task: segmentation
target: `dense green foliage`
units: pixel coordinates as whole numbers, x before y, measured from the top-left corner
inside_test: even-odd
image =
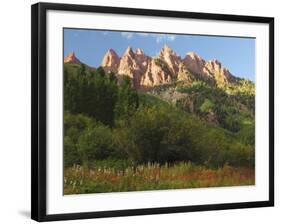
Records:
[[[125,76],[119,81],[113,73],[106,74],[102,68],[93,71],[82,65],[65,64],[64,69],[64,159],[65,168],[77,163],[86,167],[94,167],[97,161],[125,161],[122,166],[137,166],[144,163],[170,164],[181,161],[190,161],[195,164],[199,164],[210,167],[221,167],[225,165],[254,167],[254,96],[247,93],[245,85],[251,84],[242,82],[241,87],[242,91],[234,92],[231,88],[226,90],[211,87],[201,82],[196,82],[191,86],[180,86],[176,84],[177,92],[186,94],[186,98],[180,99],[174,104],[166,100],[162,100],[158,95],[154,96],[147,93],[138,93],[132,87],[130,78]],[[187,106],[186,99],[192,99],[193,111],[190,110],[190,105]],[[204,118],[210,116],[211,111],[214,117],[211,123]]]
[[[253,89],[254,88],[252,83],[247,82],[246,88],[244,82],[246,81],[242,80],[236,84],[236,90],[233,85],[226,86],[226,89],[216,88],[212,87],[201,81],[195,82],[190,86],[180,86],[177,90],[178,92],[186,94],[186,96],[178,101],[177,102],[177,106],[190,113],[190,104],[192,104],[193,112],[201,118],[201,119],[206,121],[207,115],[212,114],[212,118],[211,121],[219,126],[232,132],[238,132],[242,130],[245,126],[250,126],[254,127],[254,119],[255,97]],[[191,96],[192,101],[187,103],[185,99],[190,99],[188,96]]]
[[[115,81],[110,78],[112,76],[105,76],[103,69],[97,69],[97,72],[86,71],[84,66],[79,67],[76,65],[69,65],[70,69],[65,65],[64,80],[64,109],[74,114],[84,114],[94,118],[103,123],[107,125],[113,126],[114,120],[114,111],[116,100],[118,96],[118,91],[117,86]]]

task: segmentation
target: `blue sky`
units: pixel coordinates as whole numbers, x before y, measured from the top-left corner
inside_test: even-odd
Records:
[[[166,44],[172,48],[177,54],[183,58],[187,52],[193,51],[206,60],[217,59],[234,75],[255,81],[255,39],[251,38],[232,37],[212,36],[167,34],[145,33],[110,31],[101,30],[69,29],[64,29],[64,57],[71,52],[75,52],[76,56],[83,62],[91,66],[97,67],[100,65],[104,55],[109,48],[114,49],[119,56],[122,56],[128,46],[132,46],[133,49],[140,48],[149,56],[154,56],[158,54],[162,47]]]

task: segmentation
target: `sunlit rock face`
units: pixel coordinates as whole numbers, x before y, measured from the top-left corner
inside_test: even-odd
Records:
[[[227,68],[223,67],[222,63],[216,59],[207,61],[194,52],[188,52],[183,59],[177,55],[175,51],[167,45],[164,45],[159,54],[154,57],[147,56],[142,49],[138,48],[134,50],[130,45],[120,58],[113,49],[109,49],[104,56],[102,60],[101,65],[104,69],[106,73],[112,72],[119,77],[126,75],[132,79],[132,85],[137,89],[144,87],[151,87],[176,81],[180,81],[190,83],[194,80],[201,80],[206,81],[219,87],[222,87],[237,80],[230,72]],[[64,58],[64,63],[82,64],[82,62],[76,57],[74,51]]]
[[[71,52],[71,53],[67,55],[64,59],[64,63],[81,64],[80,60],[77,58],[74,52]]]
[[[120,59],[116,52],[112,49],[109,49],[106,53],[104,57],[103,58],[101,66],[103,67],[106,72],[113,71],[111,72],[117,73],[118,71],[119,66],[120,62]]]

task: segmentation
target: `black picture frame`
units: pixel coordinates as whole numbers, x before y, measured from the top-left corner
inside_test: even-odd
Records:
[[[32,42],[31,55],[32,63],[31,67],[32,85],[31,91],[32,99],[31,111],[32,129],[32,150],[31,161],[32,159],[31,170],[32,177],[31,184],[31,218],[37,221],[47,221],[110,217],[155,214],[214,210],[248,208],[274,206],[274,18],[268,17],[261,17],[219,14],[201,13],[177,11],[169,11],[145,9],[110,7],[81,5],[46,3],[37,3],[32,6],[32,15],[31,19],[32,31]],[[81,12],[95,12],[116,14],[148,16],[176,18],[186,18],[225,21],[246,22],[263,23],[269,25],[269,123],[269,200],[265,201],[234,203],[215,204],[188,206],[166,207],[137,209],[91,212],[80,213],[54,214],[50,215],[46,213],[46,130],[47,126],[46,113],[47,108],[46,101],[46,38],[46,12],[49,10],[57,10]]]

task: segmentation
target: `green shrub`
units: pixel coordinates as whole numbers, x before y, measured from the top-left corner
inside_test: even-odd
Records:
[[[65,136],[64,139],[64,167],[69,167],[74,165],[75,164],[81,164],[81,161],[80,156],[75,143],[71,137],[67,136]]]
[[[203,113],[208,113],[210,109],[213,109],[214,105],[214,104],[211,100],[207,99],[206,98],[200,107],[200,111]]]
[[[69,167],[67,166],[71,166],[74,164],[80,164],[82,163],[82,159],[78,150],[78,140],[82,132],[86,129],[91,127],[95,125],[96,123],[95,119],[90,118],[80,114],[76,115],[73,115],[65,111],[64,116],[64,166]]]
[[[105,159],[109,157],[112,153],[113,149],[112,148],[112,134],[110,128],[101,124],[97,124],[93,127],[90,127],[84,130],[81,134],[78,140],[78,150],[80,153],[82,157],[83,163],[88,164],[90,160],[94,160]]]

